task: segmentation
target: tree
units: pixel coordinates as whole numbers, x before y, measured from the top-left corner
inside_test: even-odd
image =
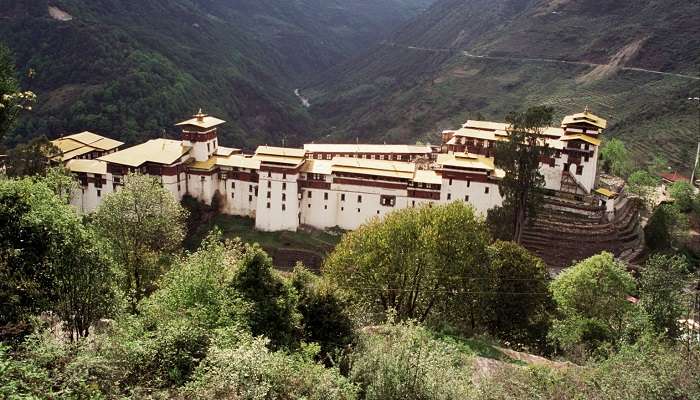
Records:
[[[33,140],[28,143],[18,145],[7,153],[6,167],[7,175],[13,177],[45,175],[55,158],[60,155],[60,150],[51,143],[44,135]]]
[[[365,311],[380,311],[385,313],[393,309],[399,319],[415,319],[426,322],[437,309],[445,310],[444,319],[456,319],[464,315],[474,326],[483,309],[481,293],[488,282],[484,278],[487,268],[486,247],[489,241],[489,235],[482,219],[476,216],[472,207],[458,201],[447,205],[400,210],[389,214],[382,220],[376,219],[345,235],[337,247],[327,258],[323,267],[323,273],[329,280],[348,293],[354,301],[362,305]]]
[[[683,181],[679,181],[672,184],[669,189],[670,195],[681,212],[687,213],[697,207],[697,200],[694,188],[689,182]]]
[[[548,287],[549,275],[546,267],[542,261],[522,247],[512,242],[505,242],[499,241],[489,246],[488,251],[492,280],[488,305],[489,315],[489,326],[491,333],[514,344],[522,344],[542,348],[546,347],[546,332],[548,327],[550,310],[552,302]]]
[[[639,282],[640,306],[647,316],[655,333],[663,335],[670,339],[676,339],[681,333],[678,321],[682,316],[684,307],[683,291],[687,283],[687,264],[684,258],[678,256],[654,255],[646,261],[641,272]]]
[[[17,324],[43,311],[55,311],[66,322],[74,337],[86,336],[90,325],[97,319],[111,315],[117,294],[112,285],[114,274],[111,262],[92,232],[82,224],[79,216],[63,200],[56,196],[45,180],[34,180],[26,178],[21,180],[0,179],[0,256],[0,325]]]
[[[19,85],[17,81],[14,61],[10,51],[6,46],[0,43],[0,143],[7,133],[11,131],[21,110],[26,109],[31,110],[31,103],[35,101],[35,95],[31,92],[20,92]]]
[[[257,244],[246,249],[230,285],[233,295],[238,296],[249,305],[245,318],[254,336],[264,335],[270,339],[273,346],[278,347],[293,347],[298,340],[301,316],[296,310],[298,298],[295,288],[289,282],[281,278],[273,269],[272,260]]]
[[[662,204],[652,214],[644,228],[646,247],[655,252],[663,252],[672,251],[681,247],[685,241],[688,235],[688,217],[680,212],[680,210],[675,205],[667,204]]]
[[[612,254],[605,252],[589,258],[571,267],[560,274],[551,284],[551,289],[558,313],[549,336],[565,350],[573,350],[580,345],[589,350],[597,350],[600,346],[618,344],[624,333],[633,305],[626,298],[635,288],[634,278],[625,270],[624,265],[614,259]]]
[[[627,177],[631,171],[632,167],[631,157],[623,141],[616,138],[612,138],[604,144],[604,145],[601,149],[601,158],[603,162],[603,169],[611,174],[622,177]]]
[[[109,242],[114,258],[125,271],[124,288],[130,299],[134,311],[139,300],[146,294],[151,291],[154,280],[161,275],[168,263],[168,257],[178,249],[184,237],[184,222],[186,218],[186,212],[169,191],[161,187],[156,179],[147,175],[131,174],[124,178],[124,188],[106,197],[94,215],[94,223],[97,230]]]
[[[542,135],[543,129],[551,125],[554,110],[550,107],[539,106],[530,108],[526,111],[521,113],[512,113],[505,118],[509,125],[507,130],[508,140],[497,143],[495,147],[495,162],[497,166],[505,171],[505,177],[499,182],[499,189],[504,198],[504,203],[512,209],[513,241],[520,244],[526,219],[535,215],[538,207],[541,203],[542,189],[545,184],[544,178],[539,169],[540,160],[549,155],[550,151],[545,145]]]
[[[354,338],[354,326],[346,310],[348,305],[338,295],[337,290],[324,279],[312,273],[302,265],[298,263],[293,272],[291,282],[299,297],[297,308],[302,318],[303,340],[307,343],[318,343],[321,347],[321,355],[328,360],[333,352],[350,344]]]

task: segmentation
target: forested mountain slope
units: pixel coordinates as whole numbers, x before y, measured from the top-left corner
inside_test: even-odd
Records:
[[[386,41],[363,55],[343,64],[321,78],[306,93],[312,95],[313,113],[336,128],[331,132],[337,138],[349,140],[358,137],[377,141],[440,140],[436,134],[441,129],[454,127],[470,115],[480,114],[489,118],[502,119],[509,110],[537,104],[554,105],[560,114],[583,109],[587,105],[611,121],[610,135],[623,137],[639,157],[657,149],[680,166],[692,158],[698,127],[696,106],[686,99],[700,93],[700,49],[700,3],[680,0],[581,0],[439,0],[425,12],[398,30]]]
[[[357,53],[360,49],[380,40],[392,29],[425,7],[427,0],[359,0],[350,2],[309,0],[145,0],[136,2],[115,0],[0,0],[0,38],[15,52],[24,87],[36,91],[40,102],[8,140],[10,145],[41,134],[51,137],[87,129],[130,142],[163,135],[174,135],[173,123],[194,112],[200,107],[229,121],[222,135],[224,144],[251,147],[261,143],[278,143],[284,136],[290,144],[310,138],[314,124],[293,93],[298,84]]]

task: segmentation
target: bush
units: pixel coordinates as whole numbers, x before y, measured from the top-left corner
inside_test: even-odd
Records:
[[[218,338],[209,350],[206,358],[198,368],[191,382],[182,391],[182,397],[196,399],[217,399],[248,400],[269,399],[350,400],[356,398],[356,388],[334,368],[327,369],[312,361],[318,348],[312,348],[308,351],[291,355],[281,352],[272,352],[267,348],[269,343],[264,338],[254,338],[247,334],[228,330],[219,332]]]
[[[386,325],[374,328],[367,328],[367,333],[362,335],[359,345],[351,358],[350,378],[360,385],[363,398],[367,400],[441,399],[465,399],[472,391],[471,376],[472,360],[454,345],[433,338],[427,330],[410,322],[394,325]]]

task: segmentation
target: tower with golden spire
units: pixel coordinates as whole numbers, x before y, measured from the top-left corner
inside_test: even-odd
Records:
[[[182,138],[183,145],[192,147],[192,154],[197,162],[202,162],[207,161],[216,151],[218,147],[217,128],[226,122],[222,120],[205,114],[200,107],[197,114],[193,115],[191,119],[181,122],[175,125],[182,128]]]

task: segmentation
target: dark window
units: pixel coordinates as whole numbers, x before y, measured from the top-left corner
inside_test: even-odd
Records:
[[[467,194],[465,197],[465,202],[469,202],[469,197]]]
[[[268,181],[267,183],[267,187],[270,188],[271,188],[271,181]]]
[[[485,193],[488,194],[489,194],[490,190],[490,187],[486,186],[488,187],[485,187]]]
[[[341,201],[345,201],[345,194],[341,194]]]
[[[258,196],[258,187],[256,186],[255,188],[254,195],[257,196]]]
[[[271,171],[268,171],[268,178],[271,178]]]
[[[271,208],[271,204],[269,201],[267,204],[267,208],[270,209]]]
[[[287,173],[283,173],[283,180],[286,180],[287,175],[285,174]]]
[[[344,207],[341,207],[341,211],[344,211]]]
[[[358,203],[362,203],[362,196],[360,195],[358,195]]]
[[[467,187],[469,188],[471,184],[471,181],[469,180],[467,180]]]
[[[416,203],[414,199],[412,202],[412,207],[415,207],[416,205]]]
[[[358,213],[362,212],[361,211],[360,208],[357,209]]]
[[[97,197],[101,197],[101,190],[97,190]]]
[[[235,195],[235,194],[233,191],[231,194],[231,198],[234,199]]]
[[[329,197],[327,192],[324,192],[324,200],[328,200]]]
[[[308,204],[308,208],[311,208],[311,204]]]
[[[328,209],[327,205],[324,205],[324,210],[327,210]]]
[[[235,182],[231,182],[231,189],[235,189]]]
[[[101,175],[96,175],[95,178],[94,186],[97,188],[102,188],[102,179]]]
[[[252,202],[252,195],[249,195],[249,202]]]
[[[282,201],[286,201],[286,194],[283,193],[282,196]]]
[[[381,195],[380,199],[380,203],[382,206],[393,207],[395,206],[396,200],[396,196]]]
[[[286,183],[282,183],[282,190],[286,190]]]
[[[269,190],[267,193],[267,198],[270,199],[271,197],[271,193]]]
[[[311,191],[307,191],[307,196],[308,198],[312,198],[312,193]]]
[[[576,174],[578,175],[582,175],[583,171],[583,166],[577,166]]]
[[[451,195],[449,192],[447,195],[447,199],[448,201],[451,200]]]
[[[284,204],[282,204],[282,211],[286,211],[286,205]]]
[[[252,193],[253,190],[253,186],[251,185],[249,185],[249,193]]]
[[[453,180],[451,177],[449,180],[449,185],[452,185],[453,181]]]

